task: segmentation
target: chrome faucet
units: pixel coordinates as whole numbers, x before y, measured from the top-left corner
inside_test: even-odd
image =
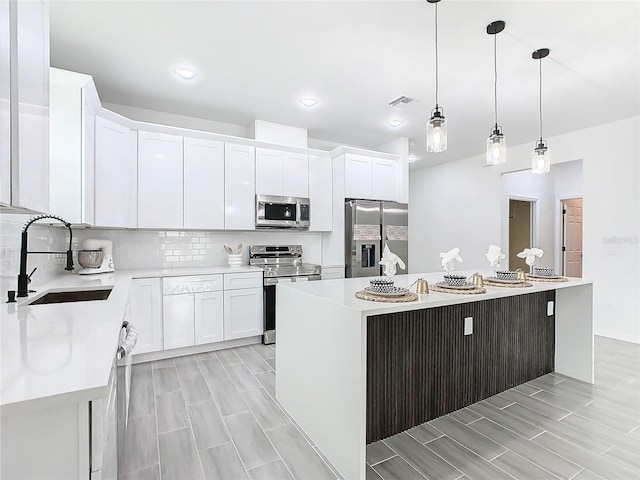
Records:
[[[39,254],[66,253],[66,265],[65,270],[72,271],[74,266],[72,256],[72,232],[70,223],[57,216],[51,215],[39,215],[28,221],[23,228],[21,240],[20,265],[20,269],[18,279],[18,286],[17,297],[26,297],[28,294],[28,289],[29,277],[26,272],[27,266],[27,254]],[[44,218],[49,218],[57,220],[64,224],[69,230],[69,249],[65,252],[37,251],[27,251],[28,236],[27,232],[29,227],[35,222]]]

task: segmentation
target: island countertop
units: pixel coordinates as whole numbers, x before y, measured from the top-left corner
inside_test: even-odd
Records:
[[[318,282],[307,282],[278,284],[278,288],[292,289],[347,308],[359,311],[366,316],[438,307],[524,294],[560,289],[582,285],[591,284],[593,280],[577,278],[570,278],[566,281],[550,282],[543,282],[529,281],[533,286],[520,288],[492,286],[485,285],[486,293],[480,294],[457,294],[443,293],[432,291],[428,294],[419,295],[418,300],[409,302],[377,302],[359,299],[355,296],[355,292],[369,286],[370,277],[357,278],[337,279]],[[420,278],[427,280],[430,286],[444,280],[442,271],[434,273],[415,273],[403,275],[397,275],[393,277],[395,287],[407,287]],[[454,273],[470,276],[477,271],[461,271]],[[480,271],[485,278],[493,273]],[[411,291],[416,291],[414,286]]]

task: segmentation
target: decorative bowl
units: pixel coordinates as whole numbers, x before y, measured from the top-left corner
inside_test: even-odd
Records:
[[[555,272],[555,271],[554,267],[534,267],[534,274],[540,276],[554,276]]]
[[[374,292],[383,293],[388,293],[394,290],[394,280],[383,278],[379,279],[374,279],[370,280],[370,290]]]
[[[444,275],[444,278],[447,285],[451,286],[458,287],[466,285],[466,283],[467,277],[463,275],[456,275],[450,274],[448,275]]]
[[[505,280],[517,280],[518,278],[518,272],[514,271],[496,271],[496,276],[498,279]]]
[[[78,250],[78,262],[82,267],[87,268],[97,268],[101,266],[103,260],[104,252],[98,248],[94,250]]]

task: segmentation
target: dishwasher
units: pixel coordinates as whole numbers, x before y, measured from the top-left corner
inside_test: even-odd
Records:
[[[90,402],[89,406],[90,412],[90,480],[118,480],[118,443],[122,440],[128,419],[128,412],[131,372],[131,360],[130,353],[137,343],[137,331],[129,322],[124,321],[120,330],[118,346],[113,362],[108,383],[107,396]]]

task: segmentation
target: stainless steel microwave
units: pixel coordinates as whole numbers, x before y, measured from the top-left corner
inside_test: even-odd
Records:
[[[266,195],[256,195],[256,228],[308,230],[310,223],[310,198],[276,196]]]

